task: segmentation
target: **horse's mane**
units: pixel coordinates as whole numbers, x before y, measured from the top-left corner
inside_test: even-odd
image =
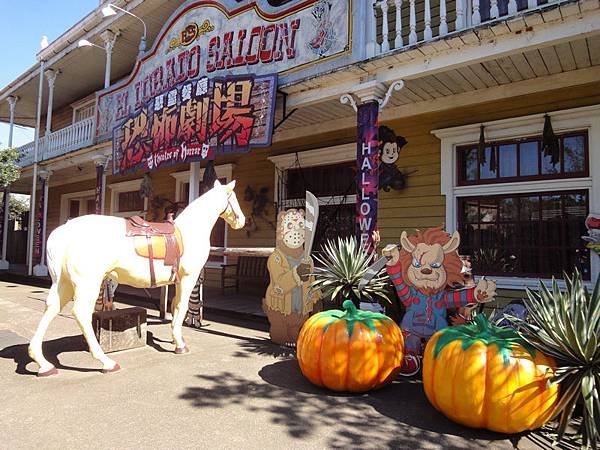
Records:
[[[443,266],[447,274],[447,279],[446,283],[448,287],[453,287],[457,284],[464,285],[465,281],[462,272],[463,264],[457,251],[444,254]],[[408,236],[409,241],[414,245],[421,243],[429,245],[438,244],[443,246],[450,240],[451,236],[440,227],[430,228],[424,231],[416,230],[416,234]],[[408,268],[412,263],[413,255],[402,248],[400,251],[400,262],[403,273],[407,273]],[[405,283],[412,286],[413,284],[405,277]]]

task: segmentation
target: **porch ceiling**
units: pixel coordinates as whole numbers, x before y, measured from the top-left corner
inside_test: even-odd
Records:
[[[552,89],[552,83],[545,83],[549,76],[570,72],[574,74],[579,73],[584,69],[600,66],[600,34],[591,37],[578,39],[524,52],[516,52],[509,56],[494,58],[485,61],[406,80],[402,90],[393,94],[385,111],[392,107],[417,104],[471,92],[481,92],[485,90],[538,79],[537,89]],[[342,104],[336,98],[297,109],[278,129],[274,139],[289,135],[299,128],[335,120],[347,119],[350,126],[354,126],[354,113],[351,107]],[[327,82],[334,84],[340,80],[335,77],[340,75],[334,73],[327,76],[332,78]],[[473,96],[472,103],[480,101],[480,96]],[[281,120],[283,111],[279,109],[277,120]],[[600,70],[595,78],[600,80]],[[571,83],[577,84],[575,76]],[[315,88],[307,84],[306,88]]]

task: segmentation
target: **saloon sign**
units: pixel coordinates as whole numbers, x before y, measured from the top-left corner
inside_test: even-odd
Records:
[[[176,11],[158,35],[153,46],[137,64],[129,78],[99,93],[97,101],[97,138],[113,138],[113,172],[117,173],[142,167],[150,170],[168,163],[210,158],[220,152],[244,152],[253,147],[270,145],[278,74],[287,74],[347,53],[350,49],[351,0],[292,0],[284,2],[269,0],[195,0],[186,3]]]

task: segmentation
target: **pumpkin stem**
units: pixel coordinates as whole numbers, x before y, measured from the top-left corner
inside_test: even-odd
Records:
[[[351,317],[356,316],[357,312],[357,311],[356,307],[352,301],[353,300],[345,300],[342,305],[346,313],[346,315]]]
[[[478,328],[478,331],[483,332],[490,331],[490,325],[488,320],[485,315],[481,314],[477,314],[479,315],[476,315],[474,321]]]

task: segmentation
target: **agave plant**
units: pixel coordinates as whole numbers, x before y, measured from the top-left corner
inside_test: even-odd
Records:
[[[559,441],[563,436],[576,406],[579,402],[583,407],[583,418],[581,429],[582,447],[595,449],[599,441],[600,419],[600,403],[599,399],[600,377],[600,279],[597,280],[593,293],[589,294],[581,279],[580,274],[577,270],[571,278],[565,274],[566,290],[562,293],[555,278],[550,291],[541,281],[538,291],[528,290],[525,302],[529,316],[527,322],[522,320],[513,320],[518,324],[520,333],[528,342],[540,351],[555,358],[558,367],[551,383],[560,383],[560,399],[555,413],[559,418],[557,430]]]
[[[358,306],[362,299],[373,302],[380,299],[389,301],[389,280],[384,270],[375,276],[362,290],[358,289],[359,282],[374,258],[374,254],[369,254],[362,249],[354,237],[327,241],[320,256],[314,256],[318,263],[315,267],[315,280],[311,285],[311,289],[319,289],[322,293],[324,300],[332,302],[339,307],[344,300],[351,299]]]

